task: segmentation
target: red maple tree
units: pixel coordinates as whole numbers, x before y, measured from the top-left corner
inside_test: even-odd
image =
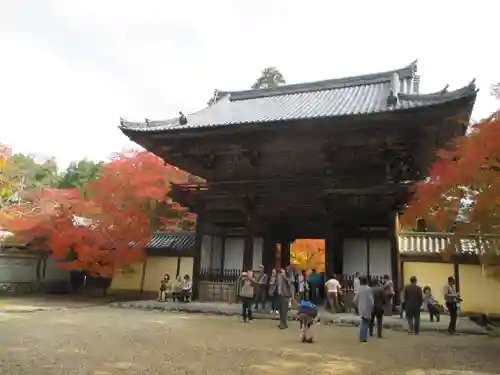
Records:
[[[472,126],[471,130],[467,136],[456,138],[453,148],[439,151],[438,160],[434,165],[427,180],[417,184],[416,192],[410,204],[401,219],[402,226],[414,227],[417,219],[424,219],[428,225],[434,226],[439,230],[453,233],[450,249],[455,250],[459,241],[465,238],[476,239],[478,248],[483,250],[483,261],[487,264],[495,265],[500,263],[496,261],[491,262],[492,256],[496,259],[497,242],[490,239],[492,235],[500,234],[500,114],[496,113],[490,117]]]
[[[26,196],[27,202],[12,208],[13,214],[4,226],[18,236],[31,243],[36,242],[38,246],[51,250],[53,257],[60,260],[60,264],[65,268],[84,270],[92,274],[102,276],[111,276],[116,269],[141,260],[144,255],[144,248],[151,238],[152,230],[157,228],[152,224],[161,221],[167,222],[170,227],[181,228],[194,219],[188,211],[169,198],[172,183],[188,182],[191,178],[187,173],[164,163],[161,159],[148,152],[142,151],[130,151],[115,155],[110,163],[105,165],[101,177],[86,184],[82,192],[75,190],[42,189],[28,192]],[[158,218],[157,214],[167,215],[164,219]]]

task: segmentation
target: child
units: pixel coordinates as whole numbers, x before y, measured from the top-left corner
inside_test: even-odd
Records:
[[[430,315],[430,321],[432,322],[434,321],[434,317],[436,318],[437,322],[440,322],[440,311],[442,308],[437,300],[432,294],[431,288],[429,286],[425,286],[423,290],[424,295],[423,299],[424,303],[423,304],[425,308],[427,308],[428,311]]]
[[[301,336],[302,342],[313,343],[313,337],[312,326],[314,321],[318,314],[318,310],[316,306],[312,302],[301,300],[299,306],[298,313],[298,317],[300,324]]]

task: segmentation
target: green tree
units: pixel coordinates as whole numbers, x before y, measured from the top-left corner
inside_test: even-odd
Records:
[[[59,179],[57,165],[54,159],[45,160],[41,163],[37,162],[34,156],[18,153],[11,156],[5,166],[3,172],[4,177],[9,181],[13,192],[21,193],[28,189],[47,187],[56,187]]]
[[[95,162],[84,158],[83,160],[72,162],[60,176],[57,187],[63,189],[76,188],[83,192],[84,187],[87,182],[98,179],[102,174],[103,166],[103,162]]]
[[[277,68],[273,67],[267,67],[262,71],[261,75],[251,87],[253,89],[260,89],[273,88],[286,83],[285,79],[283,75]]]

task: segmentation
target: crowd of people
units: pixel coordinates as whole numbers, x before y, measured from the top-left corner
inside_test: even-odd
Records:
[[[346,312],[345,299],[345,286],[333,275],[325,281],[323,275],[313,270],[309,276],[303,271],[298,273],[291,267],[278,270],[274,269],[267,275],[262,264],[257,272],[247,271],[242,273],[237,284],[237,290],[242,303],[242,322],[252,322],[252,308],[266,310],[270,301],[270,312],[280,315],[279,329],[288,329],[288,311],[296,302],[303,342],[312,342],[311,327],[318,314],[317,306],[320,296],[324,296],[325,308],[331,312]],[[359,338],[361,342],[367,342],[369,336],[373,336],[376,327],[377,337],[382,337],[383,315],[393,316],[395,297],[394,284],[387,274],[380,281],[376,278],[371,279],[356,272],[353,276],[353,298],[350,306],[360,318],[360,327]],[[409,284],[404,287],[401,294],[400,314],[408,320],[408,329],[411,334],[418,335],[420,327],[420,316],[422,309],[429,311],[430,321],[439,321],[444,308],[433,295],[430,286],[423,287],[419,286],[416,277],[412,277]],[[460,296],[456,290],[454,277],[449,277],[443,291],[445,303],[450,316],[448,333],[455,334]]]
[[[394,311],[395,295],[394,284],[388,275],[384,276],[381,281],[354,273],[352,280],[353,297],[350,306],[346,306],[345,294],[347,289],[334,274],[325,281],[324,275],[314,269],[308,276],[305,270],[298,272],[291,266],[279,270],[273,269],[268,275],[261,264],[257,272],[249,270],[242,273],[237,282],[237,292],[242,304],[242,322],[251,322],[253,318],[253,310],[268,310],[273,314],[279,314],[280,320],[279,329],[288,329],[288,313],[291,307],[296,307],[303,342],[312,342],[312,326],[318,315],[318,303],[325,300],[325,309],[332,313],[345,312],[351,307],[360,318],[359,340],[366,343],[369,336],[373,336],[376,327],[377,337],[382,337],[384,315],[392,316]],[[421,287],[416,277],[412,276],[401,292],[400,317],[407,320],[409,334],[418,335],[420,330],[420,316],[422,310],[428,311],[431,323],[435,320],[439,322],[445,307],[440,304],[429,286]],[[172,281],[168,273],[160,282],[158,301],[166,302],[170,298],[175,302],[189,302],[192,294],[192,283],[190,275],[178,276],[176,282]],[[445,305],[450,317],[448,332],[455,335],[459,304],[462,300],[456,289],[456,281],[451,275],[443,289]]]
[[[174,283],[171,279],[169,274],[165,274],[163,278],[160,282],[159,294],[157,300],[163,302],[167,302],[168,298],[171,298],[173,302],[189,302],[191,298],[192,292],[192,282],[190,276],[186,273],[183,278],[179,275]]]

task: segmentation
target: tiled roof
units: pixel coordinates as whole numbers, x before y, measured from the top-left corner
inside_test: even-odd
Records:
[[[164,121],[128,122],[122,119],[120,127],[124,132],[144,132],[165,131],[238,124],[259,123],[354,115],[360,115],[396,111],[441,104],[476,94],[474,82],[456,91],[448,92],[446,88],[433,94],[419,94],[419,78],[416,74],[417,67],[416,62],[404,68],[381,73],[300,84],[280,86],[276,88],[229,92],[219,92],[219,96],[213,100],[213,104],[202,110],[186,116],[187,121],[182,121],[181,117]],[[392,104],[388,99],[396,86],[397,100]]]
[[[193,233],[185,232],[174,233],[162,232],[154,233],[151,240],[146,247],[148,249],[160,249],[183,250],[190,250],[194,249],[195,245],[195,236]]]

